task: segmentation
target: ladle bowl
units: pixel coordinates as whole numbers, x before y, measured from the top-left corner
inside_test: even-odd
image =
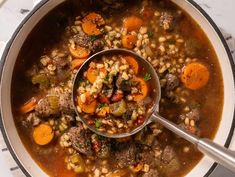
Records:
[[[110,138],[123,138],[135,134],[141,130],[147,125],[153,122],[157,122],[159,123],[179,136],[194,144],[198,149],[200,151],[206,155],[209,156],[217,162],[234,172],[235,172],[235,152],[225,148],[225,147],[219,145],[206,138],[200,138],[183,129],[177,125],[170,121],[162,117],[158,113],[159,103],[161,96],[161,88],[160,84],[159,79],[154,69],[149,62],[137,54],[131,51],[124,49],[108,49],[110,50],[105,50],[97,53],[88,58],[86,62],[82,65],[75,76],[73,86],[73,94],[72,96],[73,100],[74,108],[77,114],[83,123],[92,131],[97,134]],[[144,123],[135,129],[130,132],[126,133],[114,134],[109,134],[105,132],[101,132],[96,129],[88,124],[86,120],[83,118],[83,114],[78,112],[76,106],[76,98],[78,85],[78,81],[82,78],[85,71],[89,66],[90,62],[91,62],[95,59],[99,59],[104,55],[113,55],[118,54],[129,55],[134,56],[139,63],[141,67],[144,67],[148,68],[148,72],[151,76],[151,86],[153,86],[155,94],[153,100],[154,104],[150,110],[147,114]]]

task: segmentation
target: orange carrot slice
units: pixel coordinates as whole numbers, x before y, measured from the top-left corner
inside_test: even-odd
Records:
[[[133,70],[135,74],[138,74],[139,66],[139,65],[135,58],[131,56],[126,56],[125,58],[127,62]]]
[[[186,66],[185,67],[181,75],[181,79],[185,86],[190,89],[195,90],[199,89],[203,87],[208,83],[210,74],[208,68],[204,65],[201,63],[194,62],[196,63],[191,63]]]
[[[72,70],[77,69],[87,60],[85,59],[75,59],[71,61],[71,68]]]
[[[135,47],[137,41],[137,37],[138,36],[129,34],[122,37],[122,44],[124,48],[131,49]]]
[[[69,50],[71,54],[73,57],[83,59],[88,57],[90,53],[90,50],[82,47],[78,47],[74,48],[73,47],[69,47]]]
[[[97,77],[98,76],[100,72],[104,73],[104,75],[107,75],[107,70],[106,72],[105,68],[98,69],[90,67],[89,68],[87,72],[87,75],[86,76],[88,80],[92,83],[94,83],[96,81]]]
[[[123,27],[127,29],[127,31],[129,31],[138,30],[143,24],[143,20],[141,18],[134,16],[129,16],[131,17],[126,17],[123,21]]]
[[[54,136],[54,132],[51,126],[43,123],[34,128],[33,133],[33,138],[36,144],[37,143],[39,145],[44,145],[49,144],[52,140]]]
[[[89,35],[94,35],[96,36],[101,34],[101,33],[100,29],[96,28],[99,27],[105,24],[105,22],[101,15],[93,12],[89,13],[88,15],[83,18],[82,23],[82,27],[84,32]]]
[[[37,105],[38,100],[34,97],[33,97],[25,103],[20,107],[20,112],[24,114],[34,110],[36,105]]]
[[[81,109],[83,112],[88,113],[94,113],[96,110],[97,106],[97,102],[88,92],[84,95],[86,95],[86,101],[87,102],[83,103],[80,96],[79,95],[77,99],[78,101],[78,105]]]
[[[140,101],[142,100],[147,96],[148,92],[148,87],[146,82],[141,78],[136,78],[136,81],[139,82],[139,88],[141,93],[131,95],[133,96],[133,100],[136,101]]]

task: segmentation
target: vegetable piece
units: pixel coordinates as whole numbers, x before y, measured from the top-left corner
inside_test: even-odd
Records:
[[[122,37],[122,43],[123,47],[128,48],[126,49],[130,49],[134,48],[135,44],[136,45],[137,40],[137,36],[135,35],[128,34]]]
[[[151,75],[148,73],[147,72],[144,76],[144,80],[147,81],[151,80]]]
[[[209,77],[209,71],[207,67],[201,63],[198,63],[194,62],[196,63],[191,63],[186,66],[185,67],[181,75],[181,79],[183,83],[184,83],[186,87],[190,89],[195,90],[199,89],[203,87],[208,83]]]
[[[81,100],[81,96],[78,96],[77,101],[78,99],[78,105],[82,110],[83,112],[88,113],[94,113],[96,110],[97,106],[97,102],[87,91],[86,94],[86,101],[84,104]]]
[[[109,104],[110,103],[109,98],[102,94],[100,94],[98,98],[100,103],[105,103]]]
[[[74,169],[75,173],[83,173],[85,170],[85,165],[84,161],[80,155],[78,154],[74,154],[74,155],[70,157],[70,161],[74,164],[75,164],[75,168]]]
[[[41,123],[43,124],[41,124],[34,128],[33,133],[33,138],[36,144],[37,143],[39,145],[45,145],[49,144],[52,140],[54,136],[54,132],[51,126],[47,124]]]
[[[55,114],[59,112],[60,107],[59,102],[59,97],[57,96],[53,96],[49,95],[51,96],[47,96],[47,99],[50,105],[50,107],[53,113],[55,113]]]
[[[138,74],[139,66],[139,65],[135,58],[130,56],[126,56],[125,58],[127,62],[133,70],[135,74]]]
[[[115,93],[111,99],[112,102],[117,102],[121,100],[122,100],[123,96],[124,96],[123,93],[119,92],[118,92],[116,93]]]
[[[79,47],[74,48],[71,46],[70,45],[69,50],[70,52],[73,57],[83,59],[88,57],[90,53],[90,50],[82,47],[77,46]]]
[[[42,89],[48,87],[49,83],[49,80],[46,74],[38,74],[32,77],[32,82],[35,86],[35,84],[39,84],[40,85],[40,89]]]
[[[34,97],[33,97],[25,103],[20,107],[20,112],[24,114],[34,110],[37,104],[38,100]]]
[[[124,170],[120,169],[122,170],[117,170],[112,173],[107,176],[109,177],[123,177],[127,174],[127,170]]]
[[[135,166],[131,166],[131,170],[136,173],[143,169],[143,164],[144,163],[140,162]]]
[[[107,74],[107,70],[106,72],[105,68],[97,69],[90,67],[89,68],[87,71],[87,75],[86,76],[88,80],[92,83],[94,83],[96,81],[97,77],[100,73],[100,72],[104,73],[105,77]]]
[[[86,16],[83,18],[82,22],[82,26],[83,30],[86,34],[96,36],[101,34],[101,33],[100,29],[96,28],[99,27],[105,24],[105,22],[101,15],[100,15],[96,13],[92,12],[90,13]]]
[[[123,21],[123,27],[127,29],[127,31],[129,31],[138,30],[143,24],[143,20],[141,18],[134,16],[129,16],[131,17],[126,17]]]
[[[106,117],[108,113],[109,115],[110,111],[110,108],[107,106],[105,106],[101,108],[100,109],[97,114],[97,116],[102,117]]]
[[[87,60],[85,59],[75,59],[71,61],[71,68],[72,70],[77,69]]]
[[[123,115],[126,111],[128,109],[126,109],[127,107],[126,102],[123,100],[120,101],[115,103],[114,103],[110,105],[110,111],[112,115],[119,117]]]
[[[136,78],[135,80],[139,83],[138,88],[139,86],[140,93],[135,94],[131,95],[133,96],[133,100],[136,101],[140,101],[142,100],[147,96],[148,92],[148,87],[146,82],[141,78]]]
[[[98,118],[95,122],[95,127],[97,128],[101,128],[99,127],[103,124],[102,123]]]

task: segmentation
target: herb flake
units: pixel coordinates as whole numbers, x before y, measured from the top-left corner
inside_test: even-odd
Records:
[[[154,32],[151,31],[147,32],[148,37],[151,38],[152,38],[154,34],[152,33]]]
[[[93,42],[98,39],[96,36],[90,36],[90,41]]]
[[[144,80],[147,81],[151,80],[151,75],[148,73],[147,72],[144,76]]]

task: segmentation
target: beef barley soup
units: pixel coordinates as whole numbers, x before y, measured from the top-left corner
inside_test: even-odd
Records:
[[[153,1],[149,0],[127,1],[118,0],[100,1],[84,1],[67,1],[48,14],[33,30],[24,44],[19,55],[14,71],[12,85],[12,106],[15,123],[22,141],[33,158],[48,175],[58,177],[78,176],[101,177],[127,177],[131,176],[160,177],[184,176],[197,164],[202,157],[201,153],[196,150],[193,145],[173,134],[157,123],[153,123],[147,126],[139,133],[130,137],[121,139],[109,139],[93,133],[84,125],[75,113],[72,100],[72,87],[73,80],[79,68],[89,56],[101,50],[113,48],[124,48],[132,50],[150,62],[155,69],[160,79],[162,94],[159,110],[161,115],[176,123],[188,131],[201,137],[213,138],[219,125],[223,104],[223,82],[220,67],[215,52],[203,31],[185,12],[170,1],[165,0]],[[81,80],[78,90],[79,101],[77,109],[81,109],[96,128],[107,128],[112,131],[119,130],[117,121],[128,128],[122,131],[128,131],[129,126],[143,122],[145,112],[151,104],[151,96],[144,105],[142,100],[148,98],[150,93],[155,90],[151,86],[151,76],[142,67],[124,56],[115,56],[125,59],[116,68],[115,82],[109,82],[113,86],[109,88],[108,70],[116,60],[107,56],[104,63],[94,62],[90,70],[98,69],[99,73],[87,71]],[[99,87],[95,88],[92,96],[86,93],[101,76],[105,80]],[[128,105],[134,105],[135,109],[130,109]],[[97,96],[96,104],[92,103]],[[111,114],[116,116],[106,116]]]

